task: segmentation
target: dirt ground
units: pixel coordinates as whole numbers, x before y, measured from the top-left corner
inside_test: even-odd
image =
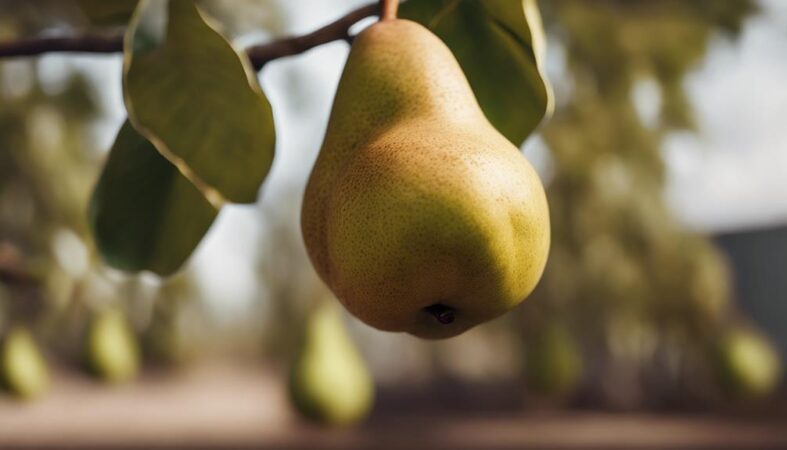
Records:
[[[132,385],[108,389],[80,375],[57,374],[51,391],[43,401],[25,404],[6,397],[0,398],[0,449],[182,448],[358,449],[596,449],[787,449],[787,422],[785,418],[734,418],[727,416],[618,414],[587,412],[525,414],[511,411],[449,414],[402,413],[378,415],[363,425],[347,430],[328,430],[299,421],[290,411],[280,379],[265,368],[210,365],[176,376],[147,375]]]

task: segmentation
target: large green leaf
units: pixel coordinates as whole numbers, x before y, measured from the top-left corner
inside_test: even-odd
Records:
[[[99,251],[109,264],[120,269],[132,271],[149,270],[161,275],[168,275],[178,269],[191,254],[211,225],[217,214],[217,209],[209,203],[197,188],[191,183],[141,135],[126,121],[119,132],[92,197],[89,209],[89,220]]]
[[[400,16],[419,22],[430,29],[450,47],[466,75],[485,114],[495,127],[516,145],[520,145],[552,109],[552,93],[543,70],[544,35],[536,0],[409,0],[401,5]]]
[[[233,202],[250,203],[256,200],[258,191],[271,166],[274,154],[275,136],[271,107],[260,87],[245,55],[237,53],[223,36],[212,27],[191,0],[142,0],[126,34],[126,51],[124,84],[126,105],[132,124],[144,135],[197,186],[208,195],[217,195]]]

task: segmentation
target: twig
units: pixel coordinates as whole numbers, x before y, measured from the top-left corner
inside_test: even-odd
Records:
[[[28,273],[24,266],[21,255],[17,248],[5,242],[0,241],[0,283],[12,286],[27,286],[37,284],[38,280],[32,274]]]
[[[299,54],[315,47],[337,40],[350,40],[349,28],[362,19],[379,13],[379,8],[377,4],[373,3],[354,10],[333,22],[310,33],[304,35],[285,38],[247,48],[246,51],[255,70],[261,69],[266,63],[278,58]],[[7,42],[0,42],[0,58],[34,56],[50,53],[59,52],[94,53],[115,53],[123,51],[123,35],[108,36],[96,35],[84,35],[69,37],[43,37],[31,38]]]
[[[32,38],[0,43],[0,57],[34,56],[52,52],[110,53],[122,52],[123,48],[123,36],[109,36],[85,35],[70,37],[46,37]]]
[[[17,268],[0,266],[0,283],[12,286],[32,286],[38,284],[39,280],[27,273]]]
[[[358,8],[337,20],[325,26],[305,35],[281,39],[270,43],[254,46],[247,49],[247,53],[255,69],[259,70],[264,64],[278,58],[298,54],[315,47],[337,40],[350,40],[349,28],[360,20],[379,13],[378,5],[374,3]]]

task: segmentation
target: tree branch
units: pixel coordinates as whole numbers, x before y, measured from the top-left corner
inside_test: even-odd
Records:
[[[36,278],[25,269],[21,255],[17,248],[6,242],[0,241],[0,283],[12,286],[29,286],[37,284]]]
[[[246,51],[255,70],[261,69],[266,63],[278,58],[300,54],[312,48],[337,40],[350,40],[349,28],[362,19],[379,13],[378,3],[373,3],[354,10],[333,22],[310,33],[304,35],[285,38],[247,48]],[[8,42],[0,42],[0,58],[35,56],[48,53],[63,52],[88,53],[115,53],[123,51],[123,36],[84,35],[69,37],[45,37],[31,38]]]
[[[114,53],[123,51],[123,40],[122,36],[108,36],[86,35],[85,36],[65,37],[51,37],[31,38],[15,41],[0,43],[0,57],[9,57],[34,56],[52,52],[108,53]]]
[[[247,52],[254,67],[257,71],[266,63],[278,58],[299,54],[315,47],[337,40],[350,40],[349,28],[360,20],[370,16],[378,14],[379,10],[378,4],[374,3],[358,8],[337,20],[325,26],[305,35],[281,39],[273,42],[259,45],[248,48]]]
[[[0,283],[10,286],[33,286],[38,284],[39,280],[19,268],[0,265]]]

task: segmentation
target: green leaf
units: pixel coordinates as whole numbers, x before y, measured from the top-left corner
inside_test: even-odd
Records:
[[[89,207],[89,220],[98,249],[105,260],[114,267],[130,271],[150,270],[160,275],[170,275],[187,260],[213,222],[218,212],[190,182],[142,136],[126,121],[119,132],[94,192]]]
[[[543,69],[545,39],[536,0],[410,0],[401,4],[400,17],[416,21],[429,28],[449,46],[463,69],[485,114],[492,124],[518,147],[552,110],[552,93]]]
[[[163,155],[177,166],[185,176],[208,195],[216,195],[237,203],[253,203],[256,199],[260,186],[270,169],[274,157],[275,135],[271,107],[260,87],[245,55],[237,53],[223,36],[212,27],[191,0],[142,0],[126,34],[124,76],[125,102],[133,126],[149,139]]]

